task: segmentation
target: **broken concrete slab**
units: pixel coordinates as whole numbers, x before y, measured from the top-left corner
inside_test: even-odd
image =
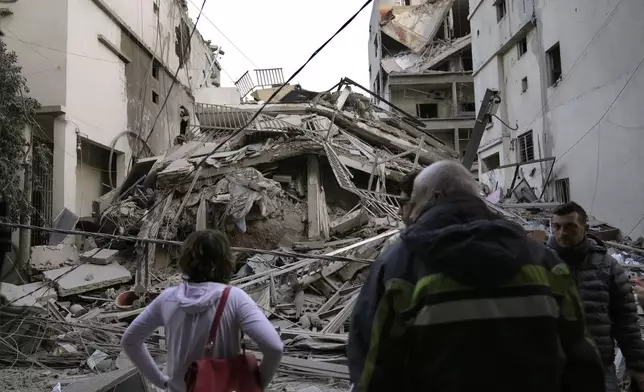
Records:
[[[24,286],[18,286],[7,283],[2,283],[0,286],[0,295],[6,299],[12,308],[23,308],[29,312],[46,314],[47,310],[42,306],[38,300],[38,298],[31,293],[34,289],[25,289]]]
[[[287,184],[292,182],[292,176],[288,175],[280,175],[276,174],[271,178],[275,181],[281,183],[287,183]]]
[[[107,265],[84,264],[77,267],[66,267],[54,270],[44,272],[45,279],[51,281],[55,281],[58,293],[62,297],[94,290],[128,282],[132,279],[131,273],[125,268],[118,264],[115,263]]]
[[[81,254],[81,260],[89,262],[93,264],[104,265],[110,264],[114,261],[118,254],[120,250],[108,249],[94,249]]]
[[[418,54],[420,54],[425,47],[435,36],[441,27],[444,19],[454,3],[455,0],[438,0],[436,1],[427,1],[420,5],[411,7],[405,6],[392,7],[391,11],[386,14],[385,19],[381,24],[381,31]]]
[[[331,234],[344,234],[361,226],[369,222],[369,218],[365,211],[360,209],[346,215],[346,216],[338,220],[332,222],[330,225]]]
[[[56,246],[50,246],[46,245],[42,246],[35,246],[31,248],[31,252],[29,265],[32,270],[36,272],[41,272],[63,267],[64,266],[77,264],[79,260],[79,253],[75,245],[69,244],[60,244]]]
[[[56,290],[48,285],[42,282],[35,282],[27,284],[18,286],[16,286],[20,289],[25,293],[22,295],[28,294],[34,298],[41,304],[43,305],[47,303],[49,299],[57,300],[58,296]]]

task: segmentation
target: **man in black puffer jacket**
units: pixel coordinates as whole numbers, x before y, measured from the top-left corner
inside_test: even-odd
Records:
[[[569,270],[553,251],[527,237],[523,228],[492,213],[478,194],[477,184],[467,169],[457,162],[442,161],[425,168],[415,179],[411,198],[405,209],[407,227],[399,240],[386,249],[373,264],[354,306],[348,345],[349,369],[355,392],[461,392],[478,391],[511,392],[605,392],[603,369],[597,350],[585,330],[582,305]]]
[[[623,353],[631,376],[641,389],[644,389],[644,341],[642,340],[633,288],[622,266],[608,254],[605,245],[599,240],[587,234],[587,215],[584,209],[573,201],[557,208],[552,219],[552,228],[554,235],[549,240],[548,245],[556,250],[559,255],[568,265],[578,286],[584,306],[587,328],[594,339],[606,369],[605,376],[607,392],[619,391],[618,382],[614,365],[615,349],[614,339]]]

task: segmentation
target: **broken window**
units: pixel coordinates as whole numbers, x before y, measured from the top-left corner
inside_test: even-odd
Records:
[[[569,178],[564,178],[562,179],[558,179],[554,181],[555,191],[555,197],[557,202],[562,203],[566,203],[570,201],[570,193]]]
[[[497,18],[497,22],[501,21],[507,13],[506,2],[505,0],[496,0],[494,4],[495,8],[496,8]]]
[[[517,138],[519,153],[519,162],[525,162],[530,161],[534,159],[534,153],[533,134],[532,130],[530,130],[521,135]]]
[[[482,159],[482,172],[484,173],[489,171],[494,170],[500,166],[500,154],[497,152],[487,157]]]
[[[152,75],[154,79],[158,80],[159,78],[159,73],[161,66],[161,65],[158,61],[154,60],[153,62],[152,71]]]
[[[438,105],[434,103],[422,103],[416,105],[417,113],[417,117],[423,119],[429,119],[438,117]]]
[[[517,44],[517,46],[518,58],[522,57],[527,51],[527,37],[523,37]]]
[[[525,93],[527,91],[528,87],[528,78],[526,77],[524,77],[521,82],[521,87],[522,93]]]
[[[472,113],[476,111],[476,107],[474,102],[465,102],[460,104],[460,112],[463,113],[468,113],[466,114]]]
[[[154,91],[152,91],[152,99],[153,103],[158,104],[159,100],[159,95]]]
[[[472,71],[473,69],[473,61],[472,57],[464,57],[462,58],[463,70],[466,71]]]
[[[187,132],[187,129],[189,124],[190,114],[186,107],[182,105],[181,104],[179,112],[180,116],[180,134],[181,136],[185,136]]]
[[[380,96],[381,91],[380,84],[380,74],[378,74],[374,83],[374,91],[376,94],[376,95]]]
[[[181,19],[180,24],[175,29],[175,34],[176,38],[175,45],[175,52],[179,59],[179,68],[182,68],[188,60],[191,48],[190,39],[190,29],[184,19]]]
[[[561,62],[560,47],[558,42],[550,49],[546,52],[547,56],[548,63],[549,83],[550,86],[556,85],[559,80],[562,76],[562,66]]]
[[[473,129],[459,129],[458,131],[459,147],[461,155],[463,157],[465,153],[469,142],[471,138],[472,130]]]

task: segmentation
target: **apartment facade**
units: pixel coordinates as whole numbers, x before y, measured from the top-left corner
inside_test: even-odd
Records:
[[[467,19],[468,11],[467,0],[379,0],[374,2],[370,23],[369,54],[370,89],[391,103],[422,122],[425,131],[461,154],[465,151],[474,125],[475,111],[472,71],[470,25]],[[387,103],[380,101],[379,106],[392,110]]]
[[[92,216],[92,202],[122,182],[128,171],[132,156],[152,156],[166,152],[180,132],[182,120],[194,121],[193,110],[195,93],[219,85],[218,49],[212,46],[196,31],[189,42],[190,33],[194,25],[188,16],[185,1],[169,0],[126,1],[122,0],[18,0],[0,4],[0,32],[9,49],[16,52],[32,96],[43,105],[37,117],[40,128],[33,131],[35,142],[48,146],[53,152],[53,173],[40,179],[44,188],[33,196],[33,202],[41,213],[35,223],[49,223],[64,207],[81,216]],[[34,176],[43,175],[35,167]]]
[[[500,189],[504,195],[520,182],[547,202],[576,201],[597,219],[619,228],[623,234],[636,238],[644,234],[644,177],[640,175],[644,162],[644,112],[641,107],[644,96],[644,72],[641,68],[644,61],[644,25],[640,22],[644,11],[644,2],[637,0],[608,0],[600,2],[587,2],[575,0],[470,0],[469,18],[471,23],[474,85],[477,98],[476,110],[486,89],[498,90],[503,100],[496,114],[502,121],[495,119],[487,128],[478,149],[480,167],[479,178],[491,192]],[[502,166],[521,163],[518,169]]]

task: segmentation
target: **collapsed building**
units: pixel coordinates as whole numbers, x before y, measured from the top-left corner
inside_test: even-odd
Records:
[[[164,289],[183,280],[176,264],[182,241],[194,230],[212,228],[225,231],[234,247],[236,267],[232,284],[246,291],[269,318],[285,342],[285,354],[271,390],[308,391],[349,390],[346,350],[350,315],[370,266],[389,240],[399,232],[399,185],[404,174],[440,159],[456,159],[457,153],[417,127],[413,118],[375,106],[343,83],[336,91],[319,94],[295,88],[256,114],[262,103],[232,105],[198,104],[196,114],[199,122],[186,132],[186,137],[161,156],[142,157],[133,166],[123,184],[94,202],[95,215],[78,219],[62,213],[54,227],[75,228],[83,240],[76,240],[63,230],[51,229],[50,245],[32,247],[27,283],[20,285],[2,284],[0,293],[8,302],[0,307],[3,322],[0,331],[0,376],[9,383],[8,390],[41,390],[46,387],[67,391],[145,391],[146,384],[122,351],[119,340],[130,322]],[[531,237],[545,241],[549,216],[533,205],[509,206],[487,198],[490,209],[522,225]],[[611,253],[636,275],[644,268],[644,249],[609,241]],[[165,331],[159,327],[146,344],[161,366],[166,352]],[[27,379],[19,371],[26,366],[44,369]],[[607,240],[613,232],[598,232]],[[248,340],[249,350],[256,347]]]
[[[386,241],[399,231],[399,183],[407,173],[438,160],[458,158],[458,154],[422,129],[413,117],[375,106],[344,82],[334,91],[319,94],[295,87],[257,113],[263,103],[231,105],[199,104],[194,108],[197,122],[162,156],[141,156],[120,185],[94,202],[92,217],[77,217],[65,210],[53,224],[56,229],[83,230],[83,241],[62,233],[51,233],[49,245],[33,246],[25,285],[3,284],[0,290],[11,306],[0,309],[11,321],[3,325],[1,334],[12,338],[0,342],[0,352],[13,354],[10,364],[1,359],[2,365],[29,366],[36,361],[45,368],[59,368],[63,390],[76,388],[96,373],[112,374],[120,385],[134,376],[118,342],[129,322],[162,290],[182,280],[177,264],[181,242],[195,230],[210,228],[226,231],[235,252],[236,270],[232,283],[248,292],[274,324],[285,341],[286,352],[276,384],[288,377],[348,380],[345,353],[348,320],[370,262],[376,258]],[[154,355],[166,352],[162,329],[153,336],[149,344]],[[47,336],[48,340],[34,340],[33,336]]]
[[[371,89],[387,101],[374,99],[381,107],[391,107],[392,103],[423,123],[426,130],[463,156],[467,147],[475,122],[474,81],[472,75],[472,59],[470,25],[468,19],[469,5],[467,0],[409,0],[395,3],[389,0],[379,0],[374,3],[370,24],[369,53],[370,83]],[[476,164],[472,170],[476,176],[478,172]]]

